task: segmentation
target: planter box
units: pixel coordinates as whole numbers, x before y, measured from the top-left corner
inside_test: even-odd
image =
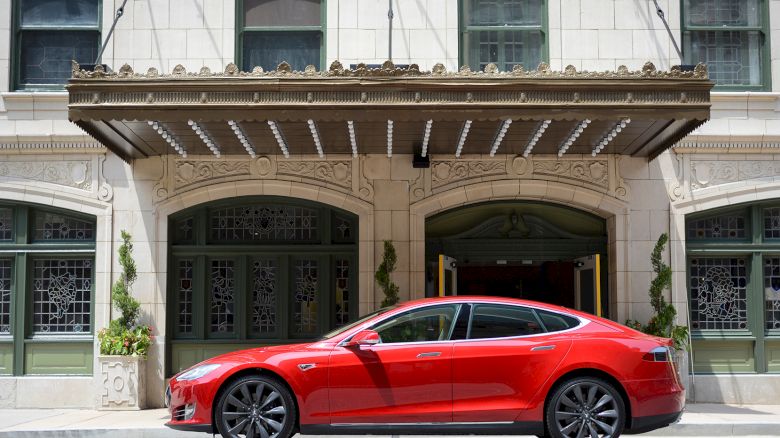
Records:
[[[98,405],[98,410],[138,410],[146,408],[146,358],[129,356],[99,356],[98,360],[100,372],[98,386],[100,393],[100,397]]]

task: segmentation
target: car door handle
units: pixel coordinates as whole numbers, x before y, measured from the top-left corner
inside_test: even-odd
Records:
[[[424,353],[419,353],[417,356],[417,358],[436,357],[440,356],[441,354],[441,352],[422,352]]]
[[[551,350],[555,349],[555,345],[547,345],[543,346],[536,346],[531,348],[531,351],[544,351]]]

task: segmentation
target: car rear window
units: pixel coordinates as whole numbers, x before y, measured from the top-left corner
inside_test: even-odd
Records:
[[[469,335],[469,339],[478,339],[520,336],[541,333],[543,330],[534,314],[530,309],[518,306],[492,305],[477,305],[473,311],[471,327]]]
[[[553,332],[565,330],[575,327],[580,324],[577,318],[548,311],[536,309],[536,311],[545,327],[547,332]]]

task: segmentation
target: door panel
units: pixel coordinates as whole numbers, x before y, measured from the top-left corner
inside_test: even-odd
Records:
[[[453,348],[453,422],[463,422],[514,421],[565,356],[572,342],[553,335],[486,340],[472,340],[456,342]]]
[[[329,384],[330,390],[331,422],[335,424],[352,423],[387,423],[448,422],[452,420],[452,386],[451,382],[452,364],[452,342],[445,342],[384,344],[368,347],[336,347],[331,355]]]

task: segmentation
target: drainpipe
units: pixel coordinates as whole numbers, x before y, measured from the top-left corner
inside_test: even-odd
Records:
[[[95,66],[101,63],[103,53],[106,48],[109,41],[114,31],[118,21],[123,15],[125,6],[128,0],[123,0],[122,5],[117,9],[115,17],[111,27],[101,48],[99,52],[95,61]]]

